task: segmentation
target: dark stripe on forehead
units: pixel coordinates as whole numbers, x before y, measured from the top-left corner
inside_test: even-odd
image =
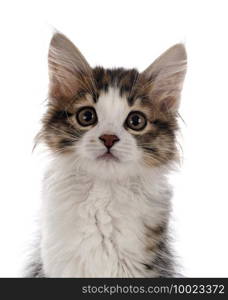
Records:
[[[126,70],[122,68],[112,69],[105,69],[101,67],[95,67],[97,68],[93,69],[93,74],[94,78],[98,91],[98,92],[103,91],[108,92],[109,87],[116,87],[119,89],[120,95],[121,97],[125,94],[128,99],[130,99],[129,102],[131,103],[133,102],[133,98],[131,94],[137,81],[139,76],[139,72],[135,69]]]
[[[121,80],[120,85],[120,89],[121,97],[124,94],[128,94],[128,99],[133,91],[138,79],[139,75],[138,71],[137,71],[134,69],[133,69],[127,73],[125,77]]]
[[[105,71],[102,67],[98,67],[93,70],[93,75],[95,80],[96,86],[99,91],[103,89],[106,90],[106,86],[107,84],[105,78]]]

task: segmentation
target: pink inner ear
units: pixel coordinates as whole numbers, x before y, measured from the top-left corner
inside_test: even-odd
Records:
[[[89,65],[83,56],[78,49],[74,46],[72,42],[63,35],[58,33],[56,33],[53,37],[50,44],[48,60],[49,64],[50,83],[49,94],[51,98],[62,101],[64,99],[68,100],[75,96],[79,89],[83,88],[89,90],[91,90],[92,81],[91,78],[92,71]]]
[[[72,75],[67,77],[67,74],[65,74],[66,76],[61,78],[57,78],[56,79],[54,75],[50,83],[50,96],[57,99],[63,98],[67,99],[71,99],[72,97],[76,95],[78,88],[77,78],[73,76]]]
[[[175,110],[177,109],[177,101],[175,97],[173,96],[169,96],[163,99],[162,100],[160,104],[160,107],[161,111],[165,112]]]

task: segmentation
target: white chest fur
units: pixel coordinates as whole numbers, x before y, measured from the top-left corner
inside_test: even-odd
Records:
[[[150,262],[151,258],[146,251],[145,224],[152,227],[158,225],[167,215],[169,208],[169,194],[166,181],[159,172],[144,176],[133,176],[124,180],[107,181],[89,177],[88,174],[75,173],[73,166],[64,162],[64,170],[55,161],[45,179],[43,193],[41,254],[45,273],[48,277],[142,277],[149,276],[143,265]],[[150,276],[156,275],[150,272]]]

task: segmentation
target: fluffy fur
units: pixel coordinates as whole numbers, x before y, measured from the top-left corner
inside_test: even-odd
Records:
[[[177,111],[186,68],[186,53],[183,45],[179,44],[169,49],[141,74],[136,70],[91,68],[77,48],[62,34],[57,33],[53,36],[50,46],[49,57],[50,84],[48,109],[43,120],[43,128],[38,137],[49,147],[53,157],[44,179],[43,190],[43,201],[41,219],[41,235],[39,252],[29,270],[27,276],[40,277],[163,277],[175,276],[175,266],[168,245],[168,229],[171,192],[166,176],[172,164],[177,158],[176,140],[177,122]],[[78,117],[80,111],[87,108],[92,109],[96,117],[96,122],[87,126],[80,124]],[[100,138],[103,135],[116,136],[119,140],[108,150]],[[144,122],[145,126],[139,129],[132,128],[130,123]],[[137,113],[135,119],[129,119],[132,113]],[[90,111],[82,117],[90,116]]]

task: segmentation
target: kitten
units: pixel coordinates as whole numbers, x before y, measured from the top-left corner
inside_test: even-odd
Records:
[[[182,86],[186,71],[186,53],[183,44],[178,44],[170,48],[141,74],[135,69],[126,70],[122,68],[112,69],[105,69],[101,67],[91,68],[77,48],[63,34],[57,33],[52,38],[48,55],[50,79],[48,108],[43,120],[43,126],[39,136],[51,151],[53,157],[44,179],[40,246],[35,250],[39,253],[33,261],[28,276],[35,277],[171,277],[176,275],[175,265],[168,243],[168,236],[171,190],[166,177],[173,163],[177,160],[178,154],[176,146],[177,114]]]

